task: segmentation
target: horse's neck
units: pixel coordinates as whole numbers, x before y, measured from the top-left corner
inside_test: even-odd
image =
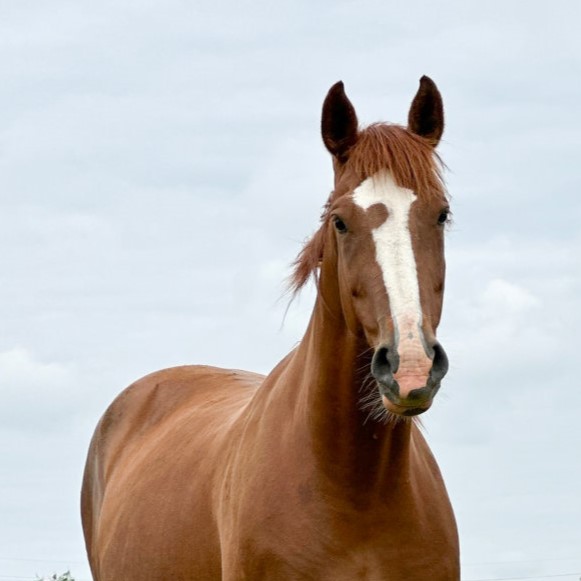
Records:
[[[368,412],[361,409],[362,385],[368,377],[370,359],[372,354],[365,341],[348,331],[342,316],[319,295],[309,326],[301,343],[288,361],[281,383],[283,390],[290,390],[288,394],[293,416],[293,430],[304,432],[295,440],[309,446],[315,458],[315,464],[322,477],[347,490],[352,490],[355,497],[367,496],[384,491],[387,482],[406,480],[409,469],[412,424],[408,422],[390,422],[386,424],[368,418]]]

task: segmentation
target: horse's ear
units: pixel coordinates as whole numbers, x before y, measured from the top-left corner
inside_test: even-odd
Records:
[[[420,80],[420,86],[417,93],[412,102],[408,117],[408,127],[410,131],[425,138],[435,147],[439,142],[444,130],[444,114],[442,97],[435,83],[428,77],[424,75]]]
[[[349,149],[354,145],[357,140],[358,130],[358,122],[355,110],[353,106],[345,94],[343,82],[339,81],[331,87],[326,97],[323,105],[321,125],[322,137],[325,145],[328,150],[338,161],[343,162],[347,161]]]

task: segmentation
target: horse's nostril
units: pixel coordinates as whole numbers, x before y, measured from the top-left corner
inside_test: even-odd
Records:
[[[445,351],[439,342],[437,342],[433,345],[434,355],[432,367],[430,373],[430,379],[435,383],[439,383],[447,373],[449,366],[448,358]]]
[[[388,371],[390,370],[389,366],[389,362],[387,358],[387,355],[389,351],[387,347],[380,347],[373,356],[373,362],[372,364],[374,369],[380,372],[387,370]]]
[[[395,350],[390,350],[388,347],[384,346],[377,349],[372,359],[371,370],[373,376],[381,383],[385,385],[392,385],[394,382],[393,374],[396,372],[399,365],[399,358]]]
[[[382,347],[378,349],[374,356],[374,363],[377,368],[381,368],[385,367],[389,368],[389,362],[387,356],[389,351],[387,347]]]

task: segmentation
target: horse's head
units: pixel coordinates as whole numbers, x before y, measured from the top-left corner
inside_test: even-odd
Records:
[[[440,162],[434,150],[443,132],[443,107],[440,93],[431,79],[423,77],[410,109],[407,128],[378,123],[360,131],[354,108],[346,96],[341,81],[331,88],[324,103],[322,117],[322,134],[325,145],[334,158],[335,186],[325,210],[321,227],[299,257],[295,274],[295,287],[300,287],[318,262],[320,267],[320,291],[324,300],[334,296],[348,328],[354,334],[364,336],[374,353],[371,362],[371,372],[376,381],[384,407],[395,414],[411,416],[421,413],[429,408],[448,367],[445,351],[435,338],[441,315],[445,273],[444,246],[444,228],[448,219],[449,209],[440,173]]]

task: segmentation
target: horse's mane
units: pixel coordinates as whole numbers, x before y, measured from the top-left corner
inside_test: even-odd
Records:
[[[369,126],[360,131],[355,145],[349,150],[345,168],[353,171],[362,181],[382,170],[389,170],[397,185],[412,190],[420,197],[444,196],[445,192],[442,175],[443,162],[427,140],[410,132],[405,128],[396,124],[377,123]],[[306,243],[294,262],[289,284],[291,290],[295,294],[306,284],[311,274],[315,274],[323,254],[325,238],[325,227],[329,218],[329,209],[339,194],[334,191],[330,195],[322,214],[320,227]]]

